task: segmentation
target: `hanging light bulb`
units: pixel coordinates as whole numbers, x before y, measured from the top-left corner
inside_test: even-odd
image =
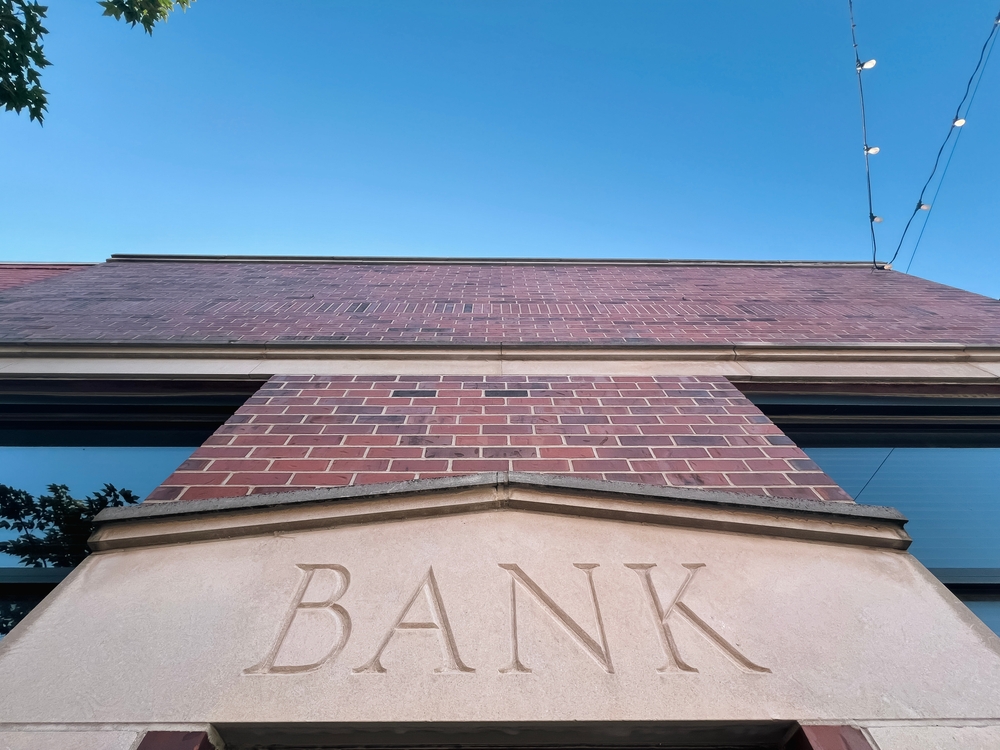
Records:
[[[873,58],[859,64],[860,69],[869,70],[875,67],[877,61]]]
[[[872,216],[871,214],[871,222],[874,223],[881,223],[883,222],[883,218],[879,216],[873,214]]]
[[[921,202],[918,202],[918,207],[917,205],[918,210],[929,211],[932,205]]]
[[[873,155],[880,153],[880,148],[876,146],[865,146],[864,150],[866,154]]]
[[[961,127],[965,125],[966,123],[966,119],[964,118],[956,118],[953,122],[953,126],[956,127]]]

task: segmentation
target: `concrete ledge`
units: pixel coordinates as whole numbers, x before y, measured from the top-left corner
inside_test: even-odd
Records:
[[[571,489],[591,493],[716,506],[790,513],[899,522],[900,527],[907,522],[906,517],[895,508],[842,502],[772,497],[742,493],[586,479],[558,475],[522,472],[484,472],[452,477],[357,485],[223,498],[184,501],[148,502],[133,506],[105,508],[96,518],[97,523],[182,516],[352,499],[379,498],[478,487],[524,487],[538,490],[553,489]]]
[[[735,382],[775,382],[995,383],[1000,381],[1000,347],[918,342],[902,344],[798,344],[736,343],[703,345],[666,345],[659,343],[534,343],[467,345],[451,343],[403,342],[369,344],[353,341],[186,342],[153,340],[121,342],[0,342],[0,377],[204,378],[208,377],[266,379],[273,375],[379,375],[383,374],[497,376],[579,375],[614,376],[724,376]]]
[[[476,475],[209,500],[160,502],[102,511],[97,520],[100,525],[89,541],[95,551],[209,541],[464,514],[513,511],[804,540],[904,550],[912,541],[903,529],[905,518],[893,509],[842,502],[806,501],[761,497],[722,492],[576,479],[536,474],[490,473]]]

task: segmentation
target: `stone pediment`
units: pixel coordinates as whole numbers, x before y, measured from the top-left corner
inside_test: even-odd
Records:
[[[893,508],[850,503],[774,497],[695,488],[668,487],[519,472],[487,472],[476,474],[389,483],[327,488],[217,499],[148,503],[139,506],[106,509],[96,519],[105,526],[89,541],[93,549],[99,550],[312,528],[371,523],[509,509],[559,515],[611,519],[618,521],[757,533],[906,549],[911,541],[903,529],[906,518]]]
[[[97,551],[0,646],[0,721],[402,724],[409,722],[674,722],[996,716],[1000,710],[1000,643],[910,556],[901,516],[890,509],[515,475],[493,474],[365,488],[346,488],[231,500],[165,503],[103,513],[93,545]]]

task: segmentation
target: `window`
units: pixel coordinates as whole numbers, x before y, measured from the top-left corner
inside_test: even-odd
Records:
[[[105,483],[110,483],[120,489],[129,489],[144,498],[198,447],[194,446],[61,446],[43,447],[0,446],[0,483],[36,495],[44,494],[49,484],[67,484],[73,497],[83,497],[102,488]],[[19,566],[17,558],[0,554],[0,566]],[[14,532],[0,529],[0,540],[13,538]]]
[[[73,497],[85,497],[108,483],[144,498],[217,429],[261,384],[257,381],[27,379],[0,379],[0,483],[36,495],[45,494],[49,484],[67,484]],[[0,623],[9,625],[44,597],[67,574],[67,569],[24,570],[16,557],[0,554]],[[13,538],[14,532],[0,529],[0,540]]]
[[[746,394],[811,457],[814,461],[860,503],[894,506],[908,517],[907,530],[914,540],[910,551],[995,632],[1000,633],[1000,399],[989,387],[905,386],[873,394],[871,385],[854,392],[842,385],[833,393],[830,386],[750,386],[745,387]]]
[[[959,596],[994,631],[1000,633],[1000,467],[1000,448],[823,448],[805,448],[808,455],[860,503],[895,506],[909,518],[907,529],[914,541],[909,550]]]

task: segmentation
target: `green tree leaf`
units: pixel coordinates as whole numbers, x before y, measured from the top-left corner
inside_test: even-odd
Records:
[[[155,24],[162,21],[166,21],[175,5],[185,11],[194,0],[102,0],[98,3],[105,9],[103,15],[113,17],[117,20],[123,20],[132,26],[141,24],[146,32],[151,35]]]
[[[40,86],[40,70],[51,63],[44,57],[42,39],[48,30],[41,24],[48,10],[47,6],[25,0],[0,0],[0,104],[8,111],[20,112],[27,108],[30,119],[42,122],[47,108],[47,92]]]
[[[32,121],[43,122],[48,103],[47,92],[41,86],[40,70],[51,63],[44,57],[42,40],[49,31],[41,24],[49,8],[33,0],[0,0],[0,104],[5,110],[20,113],[26,109]],[[194,0],[103,0],[98,3],[104,10],[103,15],[124,21],[132,26],[142,25],[147,34],[152,34],[153,27],[158,23],[166,20],[176,6],[185,11]]]
[[[36,497],[22,490],[0,485],[0,528],[7,528],[18,532],[18,536],[11,540],[0,542],[0,552],[18,557],[23,565],[34,567],[72,567],[80,563],[89,553],[87,541],[92,533],[96,515],[105,508],[136,504],[140,498],[128,489],[119,490],[110,484],[105,484],[103,489],[83,499],[76,499],[71,496],[67,485],[48,485],[49,494]]]

